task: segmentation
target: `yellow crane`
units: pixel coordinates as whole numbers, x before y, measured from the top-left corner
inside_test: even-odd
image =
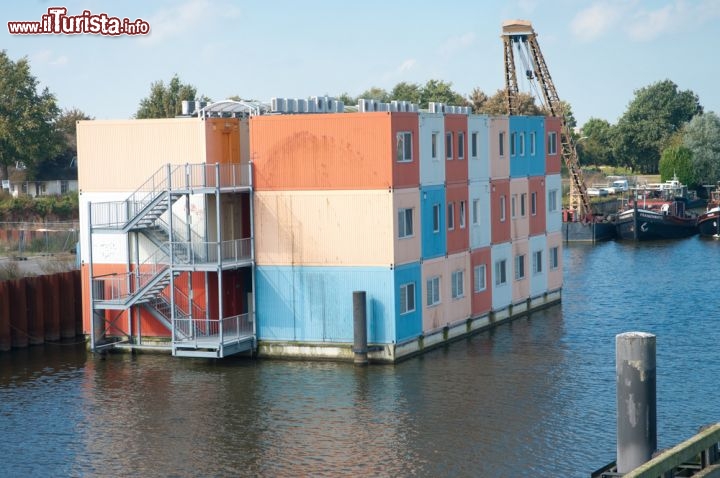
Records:
[[[579,164],[576,147],[556,89],[538,43],[536,34],[530,21],[522,20],[508,20],[502,24],[502,37],[504,45],[505,78],[506,88],[506,102],[508,115],[518,115],[518,95],[519,91],[515,63],[514,46],[523,64],[525,76],[530,83],[538,86],[542,94],[543,106],[554,116],[561,118],[562,122],[561,134],[561,154],[570,176],[569,210],[573,211],[575,219],[592,220],[593,216],[588,194],[581,168]]]

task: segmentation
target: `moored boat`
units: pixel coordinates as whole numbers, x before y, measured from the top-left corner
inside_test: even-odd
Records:
[[[697,222],[697,216],[686,212],[686,203],[681,199],[662,204],[658,209],[638,206],[638,201],[634,202],[633,207],[618,214],[615,220],[617,238],[621,239],[641,241],[663,239],[673,239],[689,237],[698,233]]]
[[[697,221],[698,231],[701,236],[720,238],[720,185],[717,185],[715,190],[710,192],[710,199],[706,210],[703,214],[699,215]]]

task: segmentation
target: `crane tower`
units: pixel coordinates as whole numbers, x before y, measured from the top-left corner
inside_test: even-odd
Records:
[[[562,119],[561,136],[561,154],[570,176],[569,209],[574,212],[576,218],[588,219],[592,217],[592,212],[586,187],[577,156],[576,148],[555,87],[537,41],[537,36],[530,22],[525,20],[510,20],[503,23],[502,30],[502,36],[504,47],[505,80],[506,84],[506,102],[508,114],[513,115],[518,114],[518,95],[519,91],[515,64],[515,55],[513,49],[515,47],[522,62],[526,79],[541,90],[543,105],[553,115]]]

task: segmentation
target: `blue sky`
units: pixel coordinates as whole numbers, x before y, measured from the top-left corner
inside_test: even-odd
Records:
[[[501,24],[507,19],[523,19],[531,21],[560,98],[570,103],[580,126],[593,116],[615,123],[633,97],[634,90],[668,78],[681,89],[695,91],[706,111],[719,111],[720,63],[712,55],[720,33],[720,3],[716,0],[607,0],[599,1],[565,0],[456,1],[426,2],[422,0],[304,1],[213,0],[139,1],[68,0],[64,2],[30,0],[22,2],[2,2],[0,44],[13,60],[28,56],[35,76],[56,95],[61,108],[76,107],[99,119],[131,118],[153,81],[168,80],[175,74],[215,101],[233,95],[267,101],[272,97],[302,97],[347,92],[354,96],[375,85],[389,90],[400,81],[423,83],[432,78],[452,82],[454,89],[465,96],[477,86],[490,95],[504,86]],[[148,36],[52,35],[10,35],[7,21],[37,21],[53,6],[67,7],[69,15],[80,15],[84,11],[147,21],[152,31]],[[530,86],[520,81],[520,88],[527,91]]]

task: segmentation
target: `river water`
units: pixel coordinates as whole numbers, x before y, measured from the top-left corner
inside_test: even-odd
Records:
[[[720,242],[696,237],[675,242],[569,245],[564,252],[565,281],[562,304],[397,365],[358,368],[350,364],[311,362],[263,361],[234,358],[212,361],[173,358],[165,355],[110,355],[103,358],[87,353],[83,345],[43,345],[0,355],[0,433],[1,441],[0,476],[267,476],[518,477],[533,476],[584,477],[615,458],[615,334],[638,330],[657,334],[658,442],[662,449],[690,437],[702,425],[720,421],[720,336],[717,294],[720,281]]]

